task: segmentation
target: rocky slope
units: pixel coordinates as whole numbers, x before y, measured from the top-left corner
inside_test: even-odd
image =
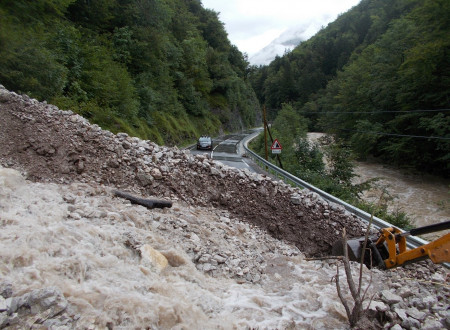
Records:
[[[326,256],[344,228],[350,237],[364,235],[364,225],[340,206],[328,203],[312,192],[295,189],[264,176],[230,168],[201,155],[193,156],[188,151],[163,147],[122,134],[115,135],[89,123],[80,116],[8,91],[0,85],[0,189],[1,222],[0,307],[0,326],[8,328],[38,327],[59,328],[213,328],[346,328],[346,317],[331,280],[336,271],[333,261],[305,261],[305,256]],[[447,269],[424,262],[413,266],[386,272],[364,270],[365,282],[374,277],[370,290],[376,297],[370,310],[371,326],[441,328],[449,327]],[[173,208],[149,210],[113,196],[112,189],[127,191],[137,196],[163,198],[173,202]]]
[[[277,183],[266,177],[226,167],[201,155],[194,157],[187,151],[161,147],[149,141],[143,141],[120,133],[116,135],[89,124],[87,120],[69,111],[62,111],[53,106],[3,92],[0,130],[0,158],[10,167],[19,167],[27,173],[27,178],[34,181],[69,183],[76,181],[102,184],[135,192],[148,196],[154,196],[183,201],[189,205],[212,206],[228,211],[233,215],[266,230],[275,237],[291,242],[308,255],[320,255],[330,253],[331,246],[339,237],[344,226],[351,237],[364,235],[361,224],[341,207],[324,202],[318,195]]]

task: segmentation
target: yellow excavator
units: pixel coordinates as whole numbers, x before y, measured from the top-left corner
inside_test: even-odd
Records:
[[[379,235],[368,237],[364,254],[364,262],[369,268],[376,267],[383,269],[388,269],[420,261],[426,259],[431,259],[433,263],[446,263],[450,262],[450,233],[447,234],[427,244],[411,249],[407,248],[406,237],[410,235],[416,236],[444,230],[450,229],[450,221],[446,221],[441,223],[415,228],[405,232],[395,227],[385,228],[381,228]],[[348,240],[347,244],[349,259],[353,261],[361,261],[363,247],[365,240],[365,236],[363,238]],[[343,246],[342,242],[337,242],[333,247],[332,255],[343,255]]]

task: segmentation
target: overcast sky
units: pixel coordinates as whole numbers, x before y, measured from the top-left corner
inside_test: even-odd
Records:
[[[289,28],[308,25],[310,37],[320,30],[321,27],[336,19],[338,15],[345,12],[360,2],[360,0],[201,0],[204,8],[212,9],[219,13],[219,18],[225,25],[226,30],[231,43],[237,46],[240,51],[247,53],[250,57],[263,48]]]

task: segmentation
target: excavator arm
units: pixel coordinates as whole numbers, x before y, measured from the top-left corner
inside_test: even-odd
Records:
[[[375,245],[378,250],[384,248],[387,250],[388,256],[384,261],[384,265],[387,269],[399,266],[429,258],[436,264],[446,262],[450,262],[450,233],[443,236],[425,245],[412,249],[407,249],[406,242],[406,236],[398,228],[385,228],[381,230],[381,234]]]
[[[441,263],[450,262],[450,232],[435,240],[426,244],[413,249],[407,249],[406,237],[410,235],[421,235],[433,232],[450,229],[450,221],[445,222],[413,229],[406,232],[394,227],[386,228],[382,228],[378,236],[369,238],[364,252],[362,251],[365,238],[353,239],[348,241],[346,246],[350,260],[355,261],[361,261],[362,252],[364,255],[363,261],[369,268],[373,266],[385,269],[389,269],[430,258],[436,264]],[[342,254],[342,244],[340,247],[338,242],[333,248],[333,254],[338,255]]]

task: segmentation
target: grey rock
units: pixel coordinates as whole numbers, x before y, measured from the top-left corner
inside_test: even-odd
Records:
[[[446,282],[445,281],[445,278],[440,274],[439,273],[435,273],[431,276],[431,280],[435,282],[442,283]]]
[[[402,322],[401,326],[407,329],[410,329],[415,328],[420,329],[421,325],[421,323],[417,320],[413,318],[407,318]]]
[[[418,310],[417,308],[413,307],[412,307],[408,309],[407,308],[406,312],[409,316],[417,320],[422,321],[425,319],[427,314],[423,312]]]
[[[414,297],[416,298],[412,298],[409,302],[410,305],[421,309],[425,308],[425,304],[424,306],[423,301],[420,297]]]
[[[290,200],[292,204],[296,205],[300,205],[301,203],[301,196],[298,194],[296,193],[292,195],[291,196]]]
[[[120,139],[124,139],[128,137],[128,134],[123,132],[119,132],[118,134],[117,132],[117,137]]]
[[[398,291],[396,292],[404,299],[414,295],[414,294],[410,288],[408,287],[403,287]]]
[[[430,296],[432,295],[424,297],[422,301],[425,307],[426,308],[430,308],[437,303],[437,298],[434,296]]]
[[[4,282],[0,283],[0,295],[5,298],[7,298],[11,297],[13,292],[12,289],[12,284],[8,282]]]
[[[162,175],[161,171],[157,168],[153,168],[151,171],[151,176],[157,180],[158,180],[162,179]]]
[[[446,318],[450,318],[450,310],[442,310],[444,311],[439,311],[438,314],[442,317]]]
[[[421,330],[430,330],[445,329],[445,328],[442,324],[442,323],[437,320],[433,319],[428,319],[422,324],[421,325]]]
[[[393,321],[397,318],[397,316],[394,312],[390,311],[386,311],[385,315],[387,319],[388,320],[392,322]]]
[[[209,272],[217,269],[217,268],[209,263],[205,263],[203,266],[203,271],[205,272]]]
[[[394,310],[397,315],[402,321],[407,319],[408,317],[405,310],[403,309],[397,309],[397,308]]]
[[[216,255],[212,258],[215,260],[220,264],[225,263],[225,262],[227,258],[220,255]]]
[[[406,308],[411,307],[406,303],[408,302],[402,301],[401,302],[394,304],[391,305],[391,307],[394,307],[400,309],[408,309]]]
[[[448,328],[450,328],[450,316],[449,316],[445,318],[444,323],[447,327]]]
[[[388,311],[390,310],[389,305],[385,304],[382,302],[376,301],[371,302],[376,304],[374,306],[370,305],[370,308],[374,307],[377,311],[384,312]]]
[[[437,305],[433,305],[430,309],[432,313],[438,313],[442,311],[446,310],[447,307],[440,304],[435,304]]]
[[[131,145],[132,146],[130,142],[126,140],[125,139],[122,143],[123,148],[129,150],[127,149],[131,149]]]
[[[6,324],[6,320],[7,322],[8,317],[6,312],[0,312],[0,328],[3,328]]]
[[[112,168],[117,168],[121,165],[120,164],[117,159],[113,158],[111,159],[110,159],[106,162],[106,166]]]
[[[202,254],[198,260],[199,263],[209,263],[211,259],[211,255],[209,254],[203,254],[203,256]]]
[[[382,302],[373,300],[371,303],[368,309],[369,316],[374,317],[380,313],[384,313],[387,311],[389,311],[389,306]]]
[[[268,196],[269,194],[267,190],[264,186],[259,186],[261,187],[258,187],[257,191],[260,195],[264,196]]]
[[[3,312],[7,310],[7,308],[6,299],[2,296],[0,296],[0,312]]]
[[[154,178],[149,174],[143,172],[139,172],[136,176],[136,177],[140,183],[144,186],[146,186],[152,184]]]
[[[9,326],[13,326],[17,325],[20,321],[20,317],[19,317],[18,313],[14,313],[10,315],[7,315],[7,318],[2,322],[6,325],[7,323]]]
[[[402,298],[388,290],[383,290],[381,293],[381,299],[385,302],[390,305],[398,303],[402,301]]]
[[[71,218],[75,220],[81,220],[82,216],[77,212],[71,212],[67,215]]]
[[[16,312],[18,308],[19,304],[18,305],[19,299],[19,297],[11,297],[6,300],[8,312],[9,315]]]
[[[58,288],[54,287],[49,287],[47,288],[34,290],[22,296],[13,298],[9,313],[17,312],[19,316],[24,317],[30,314],[35,315],[45,313],[46,318],[50,318],[60,313],[66,309],[68,305],[68,303],[64,296]]]

